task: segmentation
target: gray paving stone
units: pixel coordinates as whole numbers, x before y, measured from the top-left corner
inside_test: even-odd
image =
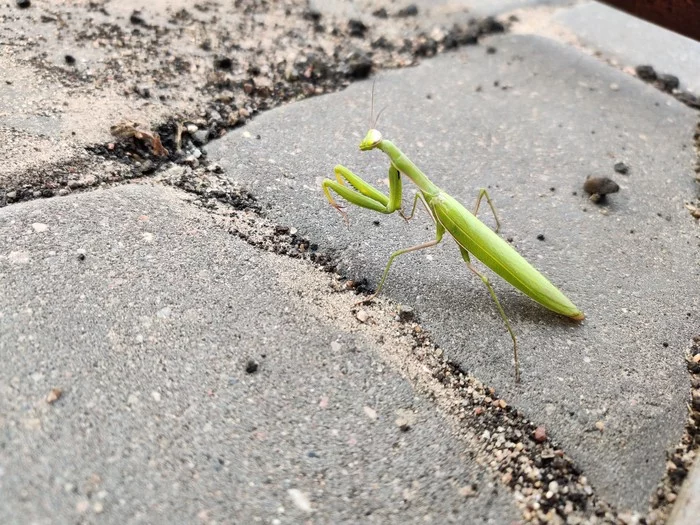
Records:
[[[492,386],[541,424],[573,455],[605,499],[622,507],[642,509],[664,470],[665,451],[677,443],[683,430],[689,388],[683,355],[697,329],[699,282],[697,225],[682,204],[694,194],[692,133],[697,114],[654,89],[575,50],[538,37],[505,36],[489,40],[498,52],[488,55],[482,46],[443,56],[412,69],[381,74],[376,85],[378,107],[389,105],[378,127],[439,185],[470,206],[480,187],[489,187],[502,218],[504,235],[588,314],[582,326],[563,321],[496,279],[495,288],[519,338],[524,381],[521,387],[514,385],[510,341],[484,287],[469,274],[452,242],[396,260],[386,288],[387,295],[415,307],[423,323],[450,358]],[[324,200],[319,185],[340,162],[384,190],[388,163],[382,152],[359,153],[357,146],[367,130],[370,83],[365,81],[340,93],[273,110],[209,147],[210,157],[255,193],[273,220],[294,226],[337,257],[347,275],[376,285],[391,251],[433,239],[434,227],[424,214],[410,223],[350,206],[350,228]],[[605,208],[590,203],[580,189],[586,175],[610,176],[622,186]],[[622,160],[630,166],[629,176],[616,174],[612,166]],[[603,433],[595,429],[598,420],[606,425]],[[488,212],[480,213],[492,225]]]
[[[507,523],[518,515],[506,492],[490,490],[485,479],[477,497],[469,499],[459,494],[459,487],[482,480],[478,468],[464,459],[464,445],[455,441],[430,402],[416,397],[410,386],[378,360],[367,342],[357,336],[340,333],[299,307],[283,282],[306,271],[320,275],[302,263],[256,250],[225,232],[170,191],[135,186],[7,207],[0,211],[0,419],[0,523],[302,523],[397,523],[452,522]],[[397,409],[415,410],[416,423],[404,433],[395,424]],[[289,490],[307,495],[312,509],[309,513],[294,505]],[[62,389],[63,395],[51,405],[44,400],[54,387]],[[249,358],[260,363],[257,373],[245,373]],[[365,405],[377,411],[376,422],[366,415]]]
[[[559,12],[554,17],[554,21],[569,28],[585,43],[609,57],[615,58],[624,66],[635,66],[643,64],[651,64],[660,73],[672,74],[678,76],[682,87],[700,94],[700,43],[597,2],[587,2]]]

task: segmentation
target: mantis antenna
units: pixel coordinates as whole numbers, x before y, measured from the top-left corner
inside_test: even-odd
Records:
[[[369,129],[376,129],[377,123],[378,125],[379,118],[384,111],[389,106],[384,106],[377,114],[375,118],[374,113],[374,96],[375,94],[376,78],[373,82],[371,94],[371,106],[369,124]]]

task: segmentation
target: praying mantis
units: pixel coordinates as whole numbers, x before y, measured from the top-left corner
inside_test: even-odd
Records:
[[[487,288],[512,340],[516,383],[520,383],[520,369],[518,355],[517,340],[506,315],[487,276],[475,268],[471,259],[472,255],[513,286],[543,306],[556,313],[577,321],[583,320],[586,316],[567,297],[528,262],[509,244],[499,236],[500,222],[491,198],[486,189],[479,190],[474,212],[470,213],[461,203],[437,186],[394,144],[384,138],[376,126],[379,114],[373,123],[370,115],[370,128],[359,146],[360,151],[380,150],[389,157],[389,196],[384,194],[342,165],[334,166],[336,181],[326,178],[322,183],[322,189],[331,206],[338,210],[347,222],[347,214],[332,196],[331,190],[351,204],[389,215],[396,211],[407,221],[413,217],[419,200],[423,204],[436,226],[436,239],[414,246],[398,250],[391,254],[375,293],[360,303],[370,302],[380,293],[395,259],[400,255],[432,247],[441,242],[445,232],[449,233],[457,243],[462,257],[470,271],[480,278]],[[408,177],[418,188],[414,198],[411,214],[407,216],[403,212],[401,175]],[[487,202],[497,223],[494,231],[476,217],[483,197]],[[373,114],[374,86],[372,92],[372,110]],[[351,187],[345,186],[345,180]]]

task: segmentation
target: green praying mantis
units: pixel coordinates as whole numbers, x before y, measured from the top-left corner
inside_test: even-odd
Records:
[[[333,207],[338,210],[347,222],[347,214],[334,199],[331,190],[351,204],[389,215],[398,210],[401,217],[408,221],[413,217],[419,200],[423,204],[436,226],[436,236],[434,240],[396,251],[391,254],[375,293],[361,302],[368,302],[374,299],[381,291],[393,262],[399,255],[432,247],[440,243],[446,231],[453,237],[469,270],[481,279],[491,296],[513,342],[516,382],[520,382],[520,371],[516,338],[505,313],[487,276],[476,269],[472,263],[470,253],[513,286],[543,306],[557,313],[577,321],[583,320],[585,316],[567,297],[497,234],[500,228],[500,221],[486,188],[479,191],[474,212],[470,212],[454,198],[434,184],[396,145],[385,139],[376,128],[379,113],[373,123],[370,115],[370,128],[359,146],[361,151],[379,149],[389,157],[389,196],[383,193],[343,166],[338,164],[334,169],[336,180],[324,179],[322,186],[325,196]],[[402,204],[402,174],[409,178],[419,189],[414,198],[411,215],[405,216]],[[496,220],[496,227],[493,231],[476,217],[483,197],[487,202]],[[373,114],[374,92],[373,87],[371,116]],[[345,185],[344,181],[348,182],[351,188]]]

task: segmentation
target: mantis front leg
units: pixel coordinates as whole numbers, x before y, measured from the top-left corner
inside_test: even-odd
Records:
[[[323,190],[330,204],[340,212],[347,223],[347,213],[343,209],[334,199],[331,193],[332,190],[350,203],[388,215],[401,208],[402,200],[402,185],[399,172],[392,164],[389,169],[389,196],[387,196],[342,165],[337,165],[334,169],[336,181],[325,179],[322,184]],[[345,186],[344,181],[348,182],[353,188]]]

